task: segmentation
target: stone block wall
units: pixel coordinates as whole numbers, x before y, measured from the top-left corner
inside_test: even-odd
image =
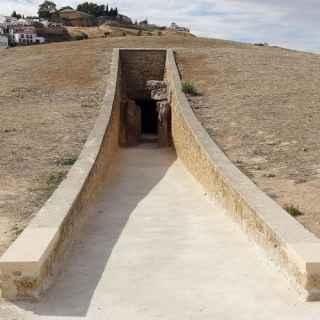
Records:
[[[99,117],[77,161],[61,184],[23,232],[0,259],[0,266],[2,282],[2,297],[11,300],[38,300],[50,286],[63,265],[63,261],[68,254],[78,233],[89,217],[90,205],[94,200],[97,192],[108,176],[110,166],[119,146],[120,118],[121,86],[121,71],[119,67],[119,50],[114,50],[113,62],[109,78],[108,86]]]
[[[139,92],[145,89],[145,80],[162,80],[165,75],[170,91],[172,138],[177,155],[208,193],[220,201],[231,215],[254,241],[259,244],[287,276],[306,300],[320,300],[320,240],[304,228],[238,170],[212,140],[196,118],[185,96],[182,92],[180,79],[172,50],[168,50],[166,59],[164,50],[128,50],[120,50],[121,64],[119,58],[119,50],[115,50],[107,91],[100,115],[93,130],[90,135],[78,160],[69,172],[67,177],[29,225],[0,260],[0,268],[2,275],[2,296],[9,299],[38,299],[51,284],[71,246],[74,238],[88,217],[90,203],[94,200],[95,193],[107,177],[111,162],[118,149],[121,135],[121,108],[123,104],[123,97],[141,98]],[[134,62],[135,67],[129,66],[126,61]],[[133,86],[132,91],[130,82],[139,79]]]
[[[139,50],[121,50],[115,49],[107,88],[100,114],[92,131],[77,161],[71,169],[65,179],[24,231],[0,259],[2,297],[11,300],[38,300],[50,286],[61,269],[63,262],[71,249],[73,241],[88,218],[90,204],[94,202],[96,193],[107,178],[111,164],[121,143],[122,128],[122,120],[121,110],[128,100],[128,95],[133,98],[141,98],[141,92],[145,93],[146,81],[150,79],[163,80],[166,54],[164,50],[143,51]]]
[[[121,105],[121,113],[120,146],[135,146],[140,142],[141,134],[141,120],[140,122],[141,113],[138,106],[135,104],[135,100],[151,100],[150,92],[147,89],[147,84],[149,80],[162,81],[164,76],[166,57],[166,50],[160,49],[149,50],[139,49],[134,49],[130,50],[120,50],[120,67],[123,75]],[[168,134],[159,134],[159,144],[162,146],[168,146]],[[160,133],[170,130],[169,126],[159,125]]]
[[[144,99],[148,98],[146,95],[146,85],[148,80],[156,80],[160,81],[164,79],[164,75],[166,56],[166,51],[161,49],[157,50],[150,50],[136,49],[134,50],[121,50],[120,54],[121,68],[123,76],[125,86],[126,90],[126,94],[129,99],[135,100],[140,99]]]
[[[173,143],[178,157],[201,184],[209,195],[220,201],[230,214],[240,225],[250,238],[256,242],[288,278],[304,300],[311,301],[320,299],[320,240],[308,231],[276,203],[264,193],[232,163],[217,145],[212,140],[195,116],[185,96],[182,91],[180,78],[172,50],[168,50],[165,73],[171,92],[172,128]]]

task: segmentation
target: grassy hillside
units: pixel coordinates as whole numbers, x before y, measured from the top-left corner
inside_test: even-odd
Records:
[[[268,47],[259,47],[226,41],[198,38],[182,34],[164,33],[160,36],[133,36],[132,30],[114,30],[104,27],[87,30],[82,28],[70,29],[70,32],[87,32],[91,39],[77,42],[55,43],[41,46],[16,48],[1,51],[0,86],[0,146],[2,151],[0,159],[0,253],[4,251],[29,221],[31,217],[43,204],[77,157],[95,121],[105,89],[113,47],[164,47],[176,48],[177,59],[183,80],[190,81],[202,95],[198,97],[190,97],[194,111],[208,132],[234,162],[264,190],[283,206],[287,205],[298,206],[303,215],[297,218],[316,234],[320,235],[320,215],[317,194],[320,187],[319,141],[318,137],[320,120],[318,111],[320,100],[318,89],[320,82],[320,58],[315,55]],[[116,32],[106,39],[104,32]],[[128,32],[119,36],[117,32]]]
[[[195,37],[189,33],[178,33],[174,31],[170,30],[150,29],[145,29],[130,27],[122,27],[114,26],[102,25],[98,27],[66,27],[67,30],[72,39],[82,34],[83,33],[87,35],[89,39],[106,37],[111,38],[115,37],[134,36],[176,36],[191,37]]]

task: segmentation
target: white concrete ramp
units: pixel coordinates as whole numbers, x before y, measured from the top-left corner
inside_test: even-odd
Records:
[[[149,320],[203,320],[234,320],[316,320],[320,319],[320,304],[299,302],[297,295],[282,277],[262,255],[218,204],[209,201],[203,190],[188,172],[170,149],[158,149],[150,143],[134,148],[121,150],[112,170],[112,174],[92,211],[90,220],[66,264],[64,272],[40,304],[2,305],[0,309],[0,319],[46,319]]]

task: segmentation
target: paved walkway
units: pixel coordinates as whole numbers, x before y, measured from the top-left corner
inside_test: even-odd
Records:
[[[34,305],[2,305],[0,309],[0,319],[36,319],[145,320],[203,320],[207,319],[214,320],[320,320],[320,303],[301,303],[296,294],[287,284],[286,280],[267,262],[259,251],[230,219],[218,205],[208,200],[202,189],[186,170],[170,149],[159,149],[150,145],[143,145],[138,148],[122,149],[114,165],[113,172],[94,209],[89,223],[66,265],[64,273],[41,303]]]

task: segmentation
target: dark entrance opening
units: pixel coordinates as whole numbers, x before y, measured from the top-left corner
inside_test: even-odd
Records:
[[[135,100],[136,104],[140,107],[141,111],[141,128],[142,134],[153,135],[157,135],[158,133],[158,113],[157,108],[156,101],[150,100]]]

